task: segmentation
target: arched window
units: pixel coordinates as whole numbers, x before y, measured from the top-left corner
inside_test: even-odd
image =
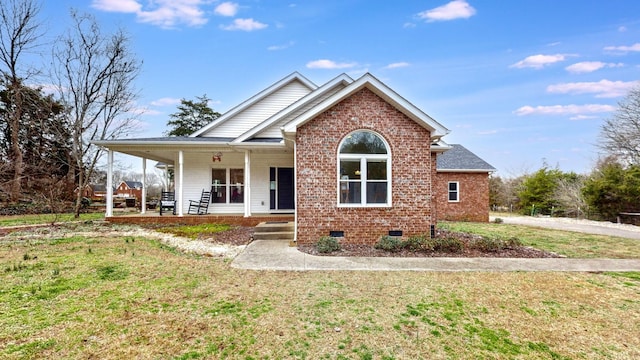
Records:
[[[383,138],[374,132],[366,130],[359,130],[346,136],[340,144],[338,158],[338,204],[345,206],[389,206],[391,202],[390,185],[391,173],[391,159],[389,147]]]

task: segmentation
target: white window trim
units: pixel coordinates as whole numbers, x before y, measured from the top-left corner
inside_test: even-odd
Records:
[[[246,189],[246,170],[241,167],[211,167],[209,174],[210,176],[210,187],[214,187],[213,180],[213,170],[225,170],[225,185],[224,183],[225,190],[225,194],[226,198],[225,202],[217,203],[211,203],[220,206],[237,206],[244,205],[244,198],[242,203],[231,202],[232,190],[232,186],[235,186],[235,184],[231,184],[230,181],[231,179],[230,170],[235,169],[239,169],[243,170],[243,176],[245,180],[242,184],[243,196]]]
[[[447,184],[447,198],[448,202],[456,203],[460,202],[460,185],[459,181],[449,181]],[[456,200],[450,200],[450,195],[452,192],[450,189],[450,184],[451,184],[454,183],[456,184],[456,191],[455,189],[456,196]]]
[[[336,199],[337,207],[342,208],[388,208],[392,207],[392,190],[393,186],[392,181],[392,162],[391,149],[385,138],[378,133],[367,129],[360,129],[350,133],[343,137],[338,147],[336,166]],[[367,160],[386,160],[387,182],[387,198],[385,203],[366,203],[366,174],[366,166]],[[360,166],[363,175],[360,179],[361,187],[361,203],[341,203],[341,183],[340,160],[357,160],[360,159]],[[387,154],[341,154],[340,149],[346,138],[353,133],[364,131],[369,132],[375,135],[382,140],[387,150]]]

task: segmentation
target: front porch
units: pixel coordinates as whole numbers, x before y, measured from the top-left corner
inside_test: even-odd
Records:
[[[160,216],[158,212],[148,212],[143,214],[139,213],[119,214],[104,219],[112,224],[177,224],[192,225],[210,223],[221,223],[240,226],[249,226],[254,227],[263,222],[293,222],[295,217],[293,214],[255,214],[247,218],[242,214],[234,214],[216,215],[212,214],[202,215],[186,215],[182,216],[172,215],[166,215]]]

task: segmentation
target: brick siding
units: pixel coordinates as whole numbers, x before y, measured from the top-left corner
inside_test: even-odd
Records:
[[[400,112],[371,91],[365,88],[355,93],[297,129],[296,142],[297,214],[298,227],[297,240],[299,244],[315,243],[321,236],[329,235],[330,231],[344,231],[343,242],[372,245],[391,230],[402,230],[404,236],[429,233],[431,224],[435,224],[433,213],[435,205],[432,201],[430,193],[435,172],[435,159],[430,152],[430,132]],[[344,136],[354,131],[363,129],[372,130],[382,136],[390,146],[392,166],[392,207],[356,208],[338,207],[337,173],[338,147]]]
[[[438,172],[436,176],[436,182],[437,186],[434,193],[437,203],[437,220],[462,221],[489,222],[489,181],[487,173],[467,173],[445,172]],[[459,202],[448,202],[448,182],[459,182]]]

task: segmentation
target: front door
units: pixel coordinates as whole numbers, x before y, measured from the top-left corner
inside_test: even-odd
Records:
[[[278,168],[272,167],[270,170],[270,209],[275,210],[292,210],[295,208],[294,197],[294,168]]]

